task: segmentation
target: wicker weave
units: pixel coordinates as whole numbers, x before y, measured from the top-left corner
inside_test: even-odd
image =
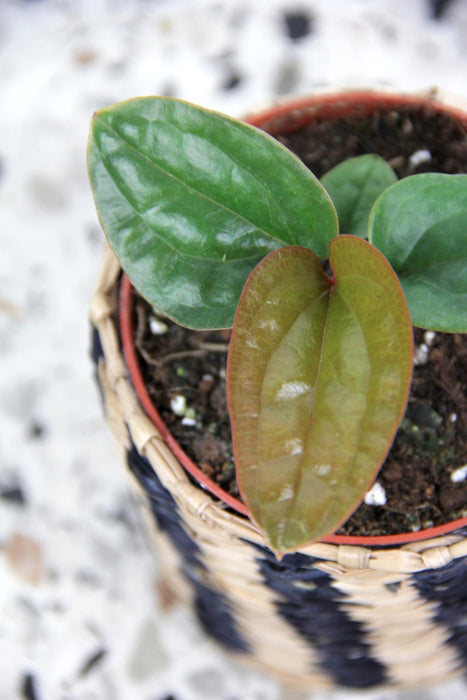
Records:
[[[93,353],[107,417],[133,479],[143,498],[165,576],[180,597],[194,605],[204,628],[231,652],[290,683],[303,687],[324,688],[338,686],[359,688],[383,685],[406,687],[443,680],[461,671],[467,664],[467,529],[443,537],[397,546],[376,548],[318,543],[277,561],[248,519],[235,514],[195,484],[175,458],[141,408],[131,384],[121,351],[115,311],[119,264],[108,250],[90,313],[94,332]]]

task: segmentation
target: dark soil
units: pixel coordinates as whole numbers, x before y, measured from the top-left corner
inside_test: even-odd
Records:
[[[428,107],[388,111],[384,113],[378,112],[371,116],[348,119],[340,119],[333,122],[335,129],[329,130],[329,121],[319,121],[297,131],[277,138],[300,158],[318,178],[343,160],[367,153],[376,153],[389,162],[399,178],[422,172],[466,173],[467,169],[467,136],[465,130],[447,114],[435,113]],[[413,158],[414,154],[428,151],[430,158],[415,165],[417,157]]]
[[[432,342],[422,329],[414,329],[416,347],[427,345],[426,363],[416,365],[407,411],[387,458],[378,476],[378,481],[386,492],[386,505],[374,506],[363,503],[340,529],[339,534],[366,535],[395,534],[440,525],[467,514],[467,480],[453,481],[450,474],[467,463],[467,336],[436,333]],[[230,426],[226,403],[225,371],[229,331],[205,332],[190,331],[161,318],[167,330],[154,334],[148,321],[156,315],[144,300],[137,298],[135,309],[136,344],[140,354],[141,366],[151,396],[162,418],[187,454],[215,481],[226,491],[238,497],[233,461]],[[349,120],[336,120],[331,130],[327,121],[278,138],[299,156],[318,177],[335,165],[348,157],[365,153],[377,153],[390,162],[400,178],[420,171],[465,173],[467,169],[467,135],[458,124],[445,115],[438,115],[427,109],[406,109]],[[418,164],[412,154],[429,151],[430,158]],[[187,406],[176,405],[183,396]]]

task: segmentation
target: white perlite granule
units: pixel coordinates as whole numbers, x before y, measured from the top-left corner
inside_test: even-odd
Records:
[[[429,349],[433,343],[436,333],[432,331],[426,331],[424,334],[424,341],[419,347],[415,347],[414,351],[413,364],[417,366],[426,364],[429,354]]]
[[[412,168],[416,168],[418,166],[423,163],[429,162],[432,158],[431,154],[429,150],[423,149],[424,150],[419,150],[415,152],[411,155],[409,159],[409,163]]]
[[[458,468],[451,473],[451,481],[455,483],[459,483],[463,481],[467,478],[467,464]]]
[[[187,408],[186,403],[186,398],[182,395],[175,395],[171,400],[170,405],[173,412],[174,413],[179,416],[185,416]]]
[[[413,364],[416,366],[423,365],[427,363],[428,355],[429,350],[427,345],[423,343],[420,346],[416,347],[414,352],[413,359]]]
[[[162,321],[158,317],[152,316],[149,321],[149,325],[152,335],[162,335],[166,334],[168,330],[168,326]]]
[[[436,337],[436,332],[427,330],[424,334],[424,340],[425,344],[430,348],[432,344],[435,337]]]
[[[373,486],[366,494],[364,498],[365,504],[375,506],[380,506],[386,504],[386,493],[384,488],[379,482],[375,482]]]

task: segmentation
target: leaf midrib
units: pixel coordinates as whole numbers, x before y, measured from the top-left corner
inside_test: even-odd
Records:
[[[320,354],[315,382],[313,387],[310,393],[311,397],[311,401],[310,414],[307,423],[307,428],[305,434],[306,438],[309,434],[311,425],[313,418],[314,397],[316,392],[316,388],[319,382],[323,360],[326,331],[329,323],[329,315],[328,310],[332,292],[332,288],[328,287],[312,302],[311,306],[315,305],[324,297],[328,294],[328,300],[325,321],[322,334],[322,340],[320,348]],[[296,472],[294,483],[293,496],[290,502],[289,512],[294,512],[304,471],[301,467]],[[277,543],[281,546],[283,542],[283,533],[281,533],[281,537]],[[302,310],[297,316],[294,322],[295,323],[299,317],[305,310]],[[260,502],[257,498],[259,504]]]
[[[210,197],[203,192],[182,180],[178,177],[153,161],[148,155],[140,151],[132,144],[122,137],[120,133],[114,129],[104,120],[98,116],[94,118],[100,121],[103,125],[129,148],[134,151],[141,157],[147,161],[156,169],[163,173],[168,177],[172,178],[187,189],[227,212],[235,218],[241,220],[254,227],[268,238],[277,243],[282,247],[286,243],[252,221],[241,215]],[[178,254],[187,258],[198,259],[195,255],[180,252],[173,244],[169,243],[148,224],[145,217],[147,209],[143,213],[139,212],[122,191],[119,185],[113,177],[102,154],[102,150],[98,144],[96,139],[93,140],[100,154],[102,162],[108,175],[119,191],[121,195],[144,224],[151,231],[160,239],[178,253]],[[233,258],[236,260],[246,260],[257,257],[253,255],[242,258]],[[207,260],[217,261],[217,258],[203,258]]]

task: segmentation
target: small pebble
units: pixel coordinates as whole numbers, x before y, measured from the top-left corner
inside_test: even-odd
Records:
[[[418,402],[414,404],[411,414],[413,422],[420,428],[428,428],[433,430],[439,427],[442,423],[442,417],[428,405],[422,402]]]
[[[427,345],[423,343],[419,346],[415,348],[413,359],[413,364],[416,366],[424,365],[427,363],[429,351]]]
[[[410,530],[413,532],[419,532],[421,529],[421,524],[417,519],[417,521],[410,524]]]
[[[213,386],[215,382],[214,378],[213,376],[209,374],[204,374],[198,386],[198,390],[202,393],[207,393]]]
[[[33,420],[28,428],[28,433],[31,439],[39,439],[45,436],[46,430],[45,426],[40,422]]]
[[[384,489],[380,483],[376,482],[370,490],[366,494],[364,498],[365,504],[375,506],[380,506],[386,504],[386,493]]]
[[[25,495],[20,485],[15,486],[0,488],[0,498],[5,501],[15,504],[19,506],[24,506],[26,502]]]
[[[414,128],[413,125],[412,121],[408,118],[407,118],[403,121],[402,126],[402,132],[404,135],[408,135],[412,133]]]
[[[14,472],[0,472],[0,499],[1,499],[17,506],[24,506],[27,501],[25,493],[19,476]]]
[[[185,416],[187,408],[186,403],[186,398],[182,395],[177,395],[172,398],[170,403],[173,413],[179,416]]]
[[[298,89],[297,87],[300,79],[300,67],[299,63],[294,56],[288,55],[278,67],[276,73],[274,93],[280,95],[286,95],[291,93]]]
[[[191,690],[195,692],[197,696],[205,698],[207,700],[217,700],[225,695],[225,677],[220,670],[213,668],[206,668],[191,673],[187,678],[187,682]]]
[[[243,79],[242,75],[238,72],[234,70],[231,70],[222,85],[222,89],[227,90],[233,90],[239,86]]]
[[[0,296],[0,313],[13,319],[20,320],[24,315],[24,310],[19,306],[8,299]],[[1,176],[1,169],[0,174]]]
[[[55,180],[41,174],[32,176],[27,184],[27,192],[34,200],[45,208],[54,210],[63,209],[67,203],[68,192],[63,182]]]
[[[436,337],[436,332],[427,330],[424,334],[424,341],[427,347],[431,347],[432,344],[435,337]]]
[[[9,564],[13,571],[25,582],[32,585],[37,585],[43,577],[44,570],[43,555],[42,547],[38,541],[18,533],[13,533],[6,545],[5,550],[6,557]]]
[[[412,168],[415,168],[422,164],[430,161],[432,157],[430,151],[423,149],[425,150],[420,150],[415,152],[411,155],[409,159],[409,163]]]
[[[440,20],[443,16],[448,7],[452,2],[454,0],[430,0],[431,12],[431,16],[436,20]]]
[[[22,680],[21,697],[25,700],[38,700],[38,696],[36,690],[36,686],[35,679],[33,675],[29,673],[26,673]]]
[[[160,611],[166,611],[172,608],[175,604],[177,600],[177,596],[170,582],[164,577],[160,577],[156,582],[155,586],[157,595],[158,607]]]
[[[455,483],[459,483],[463,481],[467,478],[467,464],[458,468],[451,473],[451,481]]]
[[[289,11],[284,14],[284,20],[288,36],[293,41],[297,41],[307,36],[311,32],[312,26],[310,17],[306,12],[298,11]]]
[[[98,52],[91,48],[82,48],[75,53],[73,57],[74,61],[79,65],[83,66],[95,63],[98,57]]]
[[[156,317],[151,317],[149,321],[149,325],[152,335],[165,335],[168,331],[168,326],[162,321]]]
[[[84,663],[79,673],[79,677],[84,677],[90,673],[104,658],[107,654],[107,650],[104,648],[100,648],[89,657]]]
[[[160,630],[155,619],[148,619],[142,623],[134,643],[127,667],[128,674],[133,681],[140,682],[152,678],[167,665],[167,657],[161,641]]]

